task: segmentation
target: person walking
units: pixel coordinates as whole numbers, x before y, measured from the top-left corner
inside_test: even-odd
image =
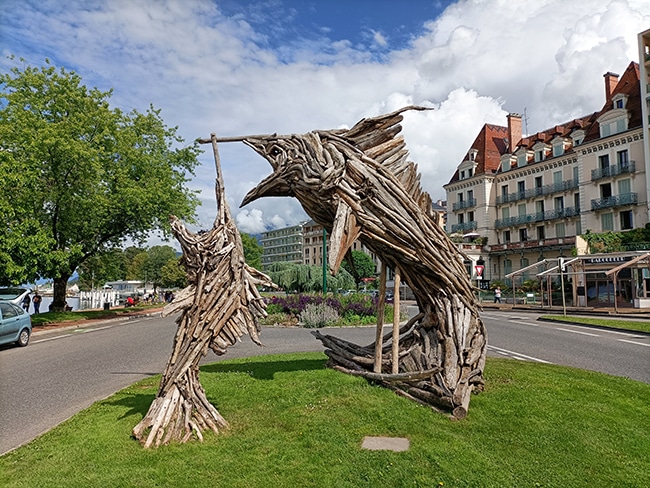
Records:
[[[30,303],[31,303],[31,299],[29,294],[28,294],[23,298],[22,305],[23,309],[27,312],[29,313]]]
[[[34,314],[39,314],[40,312],[40,305],[42,301],[42,297],[38,294],[38,291],[36,291],[33,298],[32,297],[32,301],[34,308]]]
[[[500,287],[496,286],[498,287],[494,290],[494,303],[501,303],[501,291]]]

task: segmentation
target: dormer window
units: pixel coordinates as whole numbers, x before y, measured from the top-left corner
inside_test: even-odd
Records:
[[[476,157],[478,153],[478,150],[474,149],[471,149],[469,153],[469,161],[473,162],[476,161]]]
[[[622,108],[614,108],[606,112],[597,119],[600,131],[600,137],[605,137],[623,132],[628,130],[629,114],[626,108],[624,108],[626,104],[626,98],[623,96],[619,96],[614,100],[622,100],[624,107]]]
[[[624,109],[626,106],[627,100],[627,96],[623,94],[617,94],[612,98],[613,108],[614,109]]]
[[[535,162],[539,162],[544,160],[545,158],[546,160],[547,153],[547,149],[550,149],[549,146],[540,141],[533,146],[534,156],[534,158]]]
[[[572,140],[573,142],[573,146],[577,146],[581,144],[584,140],[585,134],[584,130],[575,130],[571,135]]]
[[[563,155],[565,151],[564,139],[560,137],[557,137],[553,139],[552,143],[553,157],[557,157]]]

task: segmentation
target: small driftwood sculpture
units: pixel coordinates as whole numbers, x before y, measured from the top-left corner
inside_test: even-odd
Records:
[[[222,139],[226,141],[242,140],[269,161],[274,171],[246,196],[242,205],[264,196],[295,196],[307,213],[330,233],[329,267],[333,274],[357,237],[377,255],[383,264],[393,270],[395,279],[395,307],[399,309],[399,282],[404,279],[414,293],[420,312],[400,329],[398,315],[394,319],[393,332],[382,337],[381,317],[375,344],[363,347],[333,337],[316,334],[326,347],[330,366],[380,383],[407,397],[429,405],[451,411],[456,418],[465,418],[473,389],[482,389],[487,337],[460,253],[447,237],[432,209],[430,196],[421,190],[416,166],[408,160],[400,125],[405,110],[424,110],[420,107],[408,107],[383,116],[362,120],[349,130],[319,130],[300,135],[250,136]],[[383,268],[380,300],[384,298],[386,272]]]
[[[216,138],[213,134],[208,142],[212,142],[217,170],[216,188],[218,212],[212,230],[194,235],[172,216],[172,229],[183,250],[183,259],[190,285],[179,293],[172,303],[164,307],[163,316],[181,310],[173,350],[162,379],[157,396],[145,417],[133,430],[133,434],[145,447],[156,446],[174,441],[187,442],[194,434],[202,441],[205,429],[217,432],[228,425],[226,421],[208,400],[199,379],[199,363],[210,347],[217,355],[225,354],[227,348],[237,342],[241,336],[248,333],[254,342],[259,344],[257,318],[266,315],[265,304],[257,289],[257,285],[275,286],[268,277],[245,264],[241,238],[232,218],[226,202],[217,146]]]

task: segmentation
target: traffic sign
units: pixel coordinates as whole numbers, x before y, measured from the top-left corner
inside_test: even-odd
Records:
[[[484,265],[476,265],[475,268],[477,279],[481,279],[482,278],[482,274],[484,269]]]

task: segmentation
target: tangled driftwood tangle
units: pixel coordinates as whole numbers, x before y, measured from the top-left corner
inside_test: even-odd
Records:
[[[299,135],[248,136],[223,140],[242,140],[270,162],[274,172],[246,195],[242,205],[264,196],[295,196],[307,213],[330,233],[329,268],[334,274],[353,242],[358,238],[377,255],[383,264],[394,271],[397,294],[399,279],[404,280],[414,293],[420,312],[399,330],[395,321],[393,333],[383,336],[379,326],[377,342],[364,347],[329,336],[316,335],[324,343],[331,367],[379,382],[405,396],[438,408],[449,409],[457,419],[466,416],[472,391],[483,387],[483,371],[487,347],[486,331],[480,318],[472,289],[457,248],[447,237],[432,209],[430,196],[421,190],[417,167],[408,160],[404,140],[399,134],[404,110],[423,110],[411,106],[383,116],[362,120],[349,130],[319,130]]]
[[[247,333],[259,345],[257,318],[266,315],[265,304],[257,289],[257,285],[274,286],[268,277],[245,264],[241,238],[232,218],[226,202],[217,147],[216,136],[211,137],[217,170],[216,188],[218,213],[211,231],[198,234],[190,233],[177,218],[172,217],[172,229],[183,249],[183,259],[190,285],[179,293],[172,303],[164,307],[163,316],[180,311],[173,351],[166,368],[157,395],[145,417],[133,430],[133,434],[145,447],[156,446],[174,441],[186,442],[195,435],[202,440],[205,429],[217,432],[228,425],[226,421],[208,400],[199,379],[199,363],[210,347],[219,356]]]

